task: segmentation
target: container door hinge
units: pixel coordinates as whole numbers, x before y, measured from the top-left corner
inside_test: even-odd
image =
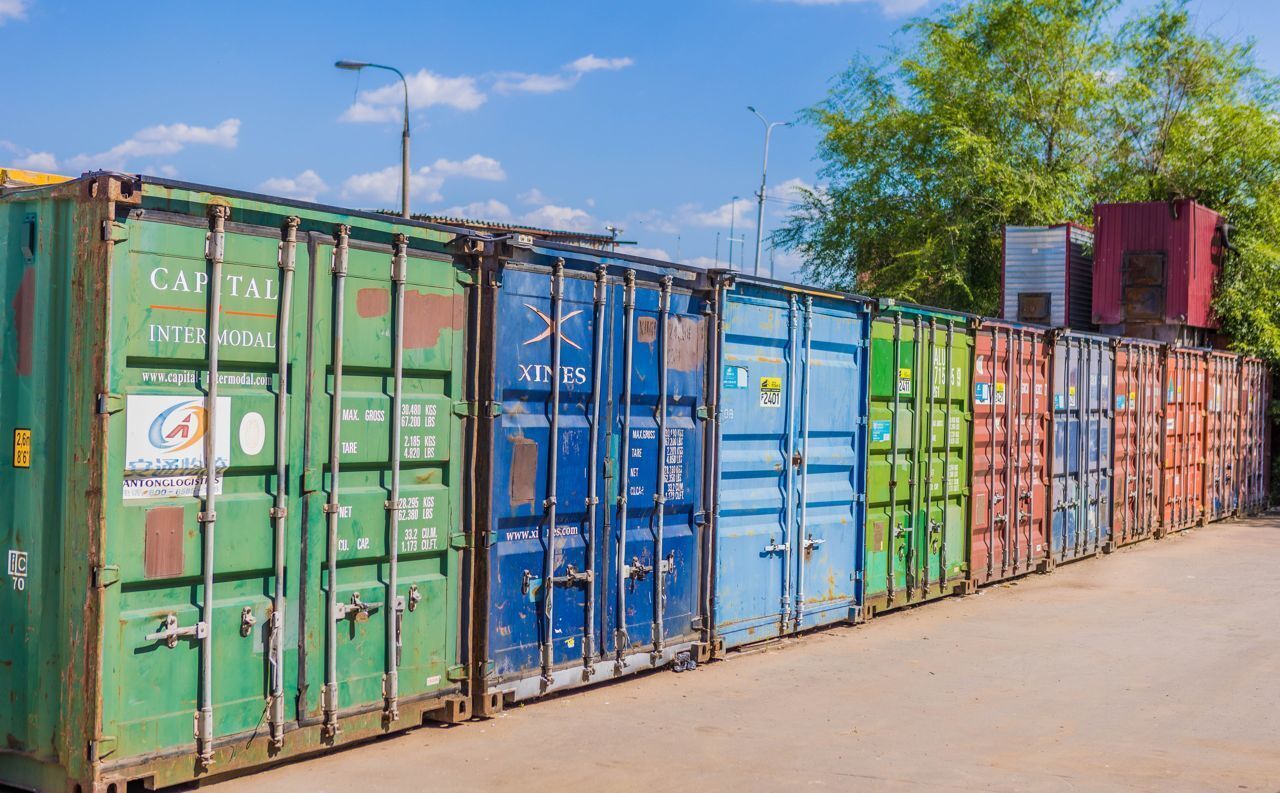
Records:
[[[99,565],[92,568],[92,584],[94,588],[99,589],[105,588],[118,582],[120,578],[119,566],[114,565]]]
[[[468,534],[465,532],[459,532],[450,534],[450,547],[454,549],[465,549],[470,547],[469,538]]]
[[[708,406],[699,406],[696,411],[696,416],[698,419],[705,420],[709,419],[712,411]]]
[[[476,278],[474,273],[469,270],[462,268],[457,268],[455,271],[455,275],[456,281],[460,284],[469,286],[476,284]]]
[[[483,403],[483,409],[478,409],[476,402],[459,401],[453,404],[453,413],[458,416],[463,418],[484,416],[489,417],[495,417],[502,414],[502,408],[501,404],[497,402],[489,401]]]
[[[126,224],[108,220],[102,222],[101,236],[102,242],[119,243],[127,241],[128,237],[128,228]]]
[[[124,409],[125,403],[124,395],[111,393],[100,393],[97,398],[97,413],[103,415],[109,415],[119,412]]]
[[[452,682],[460,682],[468,680],[470,676],[469,670],[466,665],[456,665],[449,667],[446,675],[448,680]]]
[[[89,763],[96,763],[115,752],[117,745],[117,736],[103,735],[90,740],[87,747],[87,755]]]
[[[705,511],[696,511],[693,515],[694,524],[701,527],[707,525],[708,521],[708,513]]]

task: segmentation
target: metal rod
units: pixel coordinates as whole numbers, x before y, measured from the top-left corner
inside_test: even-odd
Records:
[[[798,303],[796,295],[792,294],[789,300],[788,346],[786,370],[788,390],[785,415],[786,455],[784,466],[786,471],[784,523],[782,541],[783,567],[782,583],[783,587],[780,602],[782,612],[780,630],[785,633],[791,614],[792,584],[791,580],[792,554],[796,542],[794,521],[795,517],[794,503],[795,495],[795,370],[798,356],[797,351]]]
[[[949,526],[950,486],[949,465],[953,452],[950,436],[952,410],[951,379],[953,359],[954,335],[954,323],[948,319],[947,325],[944,390],[945,403],[944,414],[944,428],[943,435],[945,454],[948,463],[944,464],[943,477],[943,505],[939,539],[939,591],[944,592],[947,582],[947,534]]]
[[[914,596],[917,582],[916,557],[917,530],[920,522],[920,505],[918,480],[922,474],[923,463],[920,459],[919,451],[922,447],[920,427],[923,422],[924,389],[920,387],[922,351],[924,347],[922,336],[923,324],[918,316],[913,316],[912,325],[914,344],[913,354],[912,405],[912,452],[913,458],[909,483],[909,514],[910,528],[906,545],[905,571],[908,601]]]
[[[1033,567],[1035,550],[1034,545],[1036,517],[1035,495],[1042,482],[1038,460],[1042,459],[1039,453],[1037,434],[1037,428],[1042,414],[1039,405],[1039,393],[1037,386],[1039,368],[1046,339],[1040,331],[1033,331],[1031,335],[1032,355],[1031,380],[1030,461],[1028,497],[1029,509],[1028,538],[1026,565],[1027,571]]]
[[[1014,522],[1012,533],[1013,545],[1011,554],[1012,570],[1018,572],[1020,559],[1020,533],[1023,523],[1023,517],[1021,505],[1023,491],[1019,486],[1023,481],[1022,472],[1023,454],[1025,447],[1023,443],[1023,420],[1021,398],[1021,386],[1024,368],[1024,331],[1018,328],[1016,350],[1014,358],[1013,377],[1007,385],[1006,400],[1006,408],[1012,404],[1016,434],[1010,446],[1016,449],[1016,464],[1011,466],[1010,477],[1014,484],[1007,497]],[[1010,345],[1013,346],[1013,332],[1011,328],[1010,333]]]
[[[399,719],[398,702],[399,698],[398,673],[404,608],[399,595],[398,571],[399,559],[401,501],[400,497],[403,409],[404,297],[407,276],[407,236],[401,233],[394,236],[391,277],[394,294],[394,320],[392,344],[392,369],[393,383],[391,413],[390,461],[391,469],[390,498],[385,504],[388,516],[388,578],[386,642],[385,646],[384,717],[389,724]]]
[[[928,402],[927,417],[923,428],[928,437],[924,444],[926,450],[923,494],[922,499],[924,503],[924,544],[921,568],[923,584],[921,593],[927,597],[930,589],[930,558],[932,551],[932,537],[934,529],[933,511],[934,507],[933,482],[935,453],[934,444],[934,430],[937,398],[936,387],[936,351],[937,319],[930,316],[928,328],[929,343],[927,356],[928,380],[927,394]]]
[[[987,467],[988,489],[988,509],[986,547],[988,580],[994,577],[995,503],[996,490],[995,441],[997,423],[995,397],[999,342],[997,327],[991,326],[990,390],[988,394],[988,463]]]
[[[588,517],[588,538],[584,564],[587,574],[587,582],[583,660],[584,670],[591,670],[593,661],[596,655],[594,626],[597,586],[595,572],[595,558],[598,548],[599,460],[599,440],[602,373],[602,360],[608,296],[607,267],[601,264],[596,270],[595,302],[592,357],[592,392],[589,410],[590,416],[588,467],[588,493],[585,506]]]
[[[329,430],[330,438],[329,460],[330,478],[329,496],[324,508],[327,520],[326,651],[325,685],[323,695],[323,735],[329,742],[336,738],[338,730],[337,623],[344,615],[337,602],[338,520],[341,508],[339,498],[341,435],[343,347],[345,287],[348,265],[348,247],[350,228],[346,225],[338,225],[335,231],[332,268],[333,313],[332,330],[332,373],[333,379]]]
[[[799,527],[798,538],[800,545],[797,560],[798,565],[794,624],[797,632],[802,628],[806,596],[805,583],[806,554],[811,542],[807,521],[809,446],[810,384],[812,340],[812,296],[806,296],[804,300],[804,356],[801,368],[803,383],[801,387],[801,422],[800,426],[801,440],[800,458]]]
[[[898,422],[901,363],[901,316],[895,312],[893,337],[894,367],[892,381],[892,408],[890,414],[890,478],[889,483],[890,495],[889,535],[887,549],[887,603],[892,606],[895,596],[896,567],[895,563],[897,534],[900,528],[897,524],[898,501],[897,503],[898,445],[897,430]]]
[[[561,391],[561,323],[563,308],[563,281],[564,259],[558,258],[553,266],[551,305],[551,384],[549,414],[549,442],[547,483],[543,506],[547,523],[547,540],[543,563],[542,595],[543,599],[542,680],[548,686],[554,681],[554,618],[558,476],[560,395]]]
[[[205,404],[206,424],[204,440],[205,484],[204,508],[198,517],[203,526],[201,628],[196,633],[200,643],[200,688],[199,709],[196,721],[196,738],[198,758],[201,765],[207,769],[213,762],[213,621],[215,610],[215,558],[217,474],[217,409],[219,369],[222,272],[225,247],[225,223],[230,211],[227,206],[216,205],[210,208],[210,229],[206,235],[206,258],[210,268],[207,344],[208,379]]]
[[[276,471],[275,495],[270,514],[273,523],[274,541],[274,585],[272,611],[269,625],[270,691],[269,725],[271,745],[278,750],[283,744],[285,715],[284,670],[285,568],[287,521],[287,477],[288,445],[287,400],[289,388],[289,365],[293,278],[296,268],[296,242],[300,219],[295,216],[285,220],[279,251],[278,264],[281,278],[277,328],[277,391],[275,409],[275,449]]]
[[[629,567],[626,556],[628,495],[630,491],[632,380],[635,309],[635,270],[627,270],[625,275],[624,308],[623,371],[622,426],[621,455],[622,478],[618,499],[619,520],[618,524],[617,573],[617,613],[615,631],[616,666],[621,670],[626,649],[629,642],[626,626],[626,584],[629,573]]]
[[[1004,518],[1002,528],[1002,574],[1007,575],[1011,561],[1010,540],[1016,537],[1017,526],[1013,519],[1016,497],[1013,476],[1014,472],[1013,457],[1013,430],[1011,417],[1010,402],[1013,390],[1015,364],[1014,360],[1013,331],[1008,327],[1005,336],[1006,347],[1005,352],[1005,402],[1003,407],[1005,456],[1004,463]]]
[[[668,572],[663,569],[664,560],[667,458],[667,405],[669,362],[669,322],[672,276],[668,275],[661,278],[659,300],[659,394],[656,415],[659,444],[658,448],[657,485],[653,495],[656,524],[655,536],[653,625],[653,655],[656,661],[664,649],[664,604],[666,593],[665,583]],[[669,572],[674,573],[674,559]]]

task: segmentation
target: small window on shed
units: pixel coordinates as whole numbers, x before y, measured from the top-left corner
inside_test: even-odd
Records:
[[[1047,325],[1052,324],[1051,313],[1051,294],[1047,292],[1024,292],[1018,294],[1018,300],[1017,317],[1018,321]]]

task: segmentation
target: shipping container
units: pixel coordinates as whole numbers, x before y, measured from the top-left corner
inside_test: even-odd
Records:
[[[1054,327],[1069,327],[1081,330],[1092,330],[1092,268],[1093,233],[1090,229],[1071,223],[1049,226],[1005,226],[1003,238],[1003,255],[1001,315],[1003,319]]]
[[[1153,537],[1161,526],[1161,457],[1164,432],[1162,388],[1164,349],[1159,343],[1128,338],[1116,338],[1113,343],[1115,348],[1113,462],[1113,505],[1112,538],[1116,546],[1129,544]]]
[[[1114,353],[1111,338],[1076,332],[1055,333],[1053,361],[1053,411],[1052,472],[1051,565],[1098,554],[1110,549],[1112,522],[1112,416]]]
[[[1215,351],[1207,354],[1207,380],[1205,402],[1205,462],[1204,481],[1205,493],[1203,499],[1207,522],[1221,520],[1238,514],[1240,507],[1241,484],[1238,480],[1241,457],[1240,439],[1242,402],[1240,356],[1229,352]]]
[[[1206,512],[1204,508],[1205,434],[1205,402],[1209,351],[1189,348],[1170,347],[1166,349],[1164,403],[1165,423],[1162,491],[1163,517],[1162,534],[1203,524]]]
[[[93,174],[64,184],[0,192],[4,343],[0,431],[13,437],[13,465],[0,469],[0,489],[12,513],[0,527],[8,574],[0,595],[0,720],[0,782],[20,788],[71,792],[150,788],[246,769],[421,724],[425,717],[456,721],[467,714],[459,683],[461,425],[455,407],[463,397],[462,285],[448,249],[455,235],[440,227],[150,178]]]
[[[718,368],[714,580],[713,616],[720,650],[858,617],[865,500],[869,301],[854,296],[820,291],[721,272],[718,285]]]
[[[1255,514],[1266,509],[1269,503],[1271,421],[1270,417],[1271,377],[1266,365],[1260,358],[1244,358],[1241,365],[1240,420],[1241,439],[1239,445],[1240,455],[1239,474],[1241,510],[1247,514]]]
[[[479,714],[491,715],[513,702],[670,664],[685,665],[710,653],[706,573],[709,482],[704,480],[713,302],[706,272],[514,236],[475,240],[480,271],[474,364],[483,419],[478,428],[474,494],[479,551],[475,554],[474,697]]]
[[[1146,338],[1172,343],[1208,343],[1210,330],[1219,327],[1211,306],[1214,286],[1226,248],[1227,225],[1219,214],[1188,199],[1169,202],[1099,204],[1094,207],[1095,259],[1093,282],[1093,320],[1102,332]]]
[[[973,318],[967,315],[882,301],[872,324],[866,538],[863,606],[865,615],[944,596],[966,589],[969,543],[972,416]]]
[[[968,564],[970,580],[979,586],[1031,572],[1043,566],[1048,550],[1050,408],[1049,397],[1051,350],[1045,329],[984,319],[975,331],[973,386],[972,533]]]

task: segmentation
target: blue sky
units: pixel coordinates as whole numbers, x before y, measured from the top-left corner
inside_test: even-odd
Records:
[[[752,103],[772,119],[789,120],[824,96],[832,78],[856,55],[878,57],[908,16],[933,9],[937,0],[651,0],[645,3],[475,0],[465,3],[309,3],[55,2],[51,0],[0,0],[0,44],[6,76],[0,88],[0,162],[73,173],[90,168],[113,168],[365,208],[398,206],[400,86],[389,73],[338,71],[331,64],[339,57],[390,63],[411,76],[415,210],[602,232],[606,224],[619,225],[642,253],[706,264],[727,257],[731,198],[737,194],[736,227],[751,265],[763,127],[745,108]],[[1269,0],[1198,0],[1193,6],[1202,24],[1227,37],[1257,36],[1263,65],[1280,71],[1280,4]],[[816,183],[816,130],[800,126],[774,131],[765,232],[782,222],[796,186]],[[779,251],[774,258],[779,276],[794,272],[796,257]]]

